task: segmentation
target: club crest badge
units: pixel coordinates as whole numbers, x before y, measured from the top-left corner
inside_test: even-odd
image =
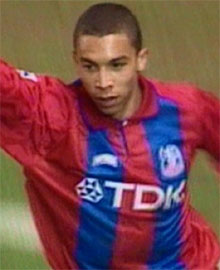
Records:
[[[162,146],[159,150],[160,169],[162,176],[168,178],[172,178],[176,177],[182,173],[184,172],[185,168],[183,157],[180,149],[176,145],[170,144],[171,145]]]

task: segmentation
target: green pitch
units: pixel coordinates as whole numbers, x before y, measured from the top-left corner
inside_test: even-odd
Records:
[[[163,80],[186,81],[194,83],[202,88],[215,92],[218,96],[219,82],[219,7],[218,1],[201,1],[116,1],[124,4],[133,9],[139,18],[143,30],[144,42],[150,51],[148,68],[145,75]],[[76,78],[71,58],[72,44],[72,29],[80,13],[90,5],[101,1],[1,1],[1,56],[17,67],[40,73],[45,73],[56,76],[68,82]],[[43,259],[41,253],[37,251],[37,241],[28,222],[28,209],[23,207],[26,203],[26,197],[24,191],[24,181],[21,168],[5,154],[1,154],[1,210],[2,216],[0,220],[1,241],[0,252],[0,269],[45,269],[49,268]],[[190,186],[193,204],[206,218],[212,225],[216,233],[220,238],[220,193],[217,178],[212,171],[205,155],[200,155],[195,162],[190,178]]]

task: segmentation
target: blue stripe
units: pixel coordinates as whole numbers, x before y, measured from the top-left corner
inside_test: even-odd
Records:
[[[159,112],[157,116],[143,121],[143,125],[146,133],[146,138],[149,143],[152,157],[154,165],[155,173],[159,181],[160,186],[166,194],[168,187],[172,186],[173,190],[177,189],[180,185],[181,182],[187,179],[186,169],[177,174],[172,177],[168,177],[163,171],[161,167],[160,150],[168,145],[176,145],[183,155],[183,141],[181,135],[181,131],[179,117],[179,113],[177,105],[171,101],[159,97]],[[181,243],[181,228],[180,228],[182,204],[171,201],[169,210],[162,207],[156,211],[155,230],[155,236],[151,253],[148,258],[147,265],[151,270],[174,269],[185,269],[185,265],[180,261]]]
[[[116,157],[116,154],[108,141],[107,135],[105,131],[91,131],[88,137],[88,150],[87,171],[86,178],[90,178],[97,179],[103,192],[103,198],[97,202],[91,202],[84,199],[80,210],[80,224],[78,232],[78,242],[75,257],[80,269],[109,269],[111,261],[115,236],[118,217],[117,209],[113,209],[112,206],[114,192],[110,189],[105,189],[104,184],[106,180],[121,182],[122,180],[122,166],[120,162],[118,167],[114,167],[107,164],[102,164],[95,167],[93,163],[94,157],[101,154],[110,154]]]

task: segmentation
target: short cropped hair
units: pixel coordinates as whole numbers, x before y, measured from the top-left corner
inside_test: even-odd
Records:
[[[100,3],[92,6],[85,11],[79,18],[76,24],[73,36],[73,40],[74,46],[76,49],[78,38],[82,35],[91,35],[101,37],[111,34],[116,34],[125,33],[131,41],[131,45],[138,51],[142,49],[142,35],[139,24],[136,17],[134,15],[128,8],[120,4],[112,3]]]

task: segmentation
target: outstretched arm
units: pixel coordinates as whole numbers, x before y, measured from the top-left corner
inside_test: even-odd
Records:
[[[1,108],[0,113],[1,126],[0,130],[1,140],[1,147],[20,163],[26,165],[32,162],[36,154],[43,154],[52,143],[53,145],[56,139],[54,133],[65,126],[65,122],[67,119],[67,114],[65,104],[65,98],[62,90],[64,87],[62,83],[56,79],[44,76],[38,76],[32,73],[17,70],[3,61],[0,62],[0,87],[1,91],[0,96],[0,104]]]

